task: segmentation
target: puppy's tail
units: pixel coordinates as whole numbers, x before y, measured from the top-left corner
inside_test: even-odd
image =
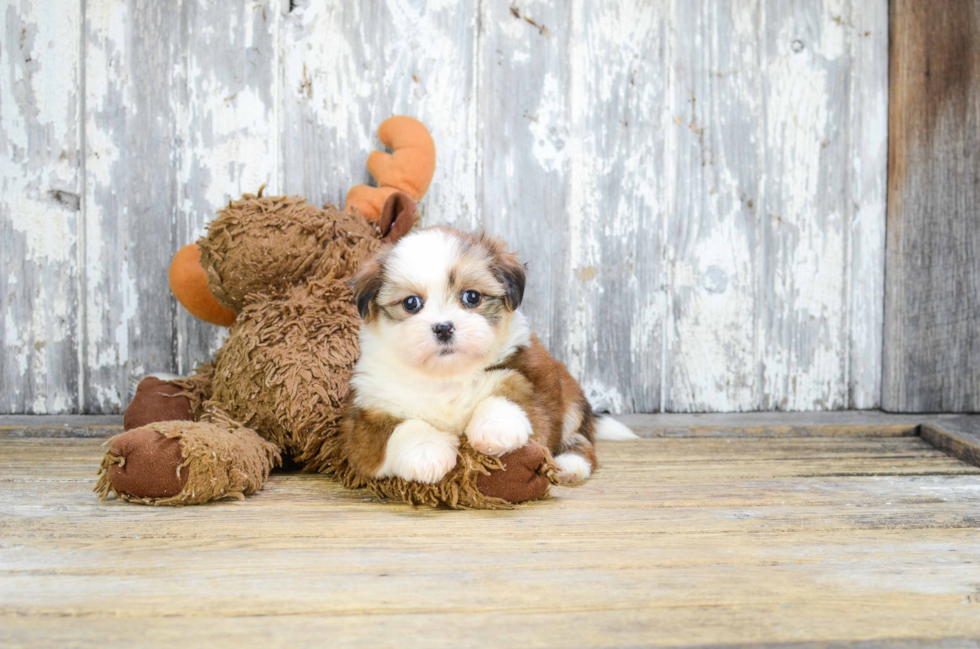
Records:
[[[638,439],[638,436],[632,432],[630,428],[608,415],[599,415],[596,420],[595,428],[596,434],[596,439],[600,440],[617,441],[622,441],[634,439]]]

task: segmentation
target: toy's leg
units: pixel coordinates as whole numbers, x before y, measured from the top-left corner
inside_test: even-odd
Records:
[[[124,413],[124,429],[128,431],[152,423],[168,421],[194,421],[199,419],[203,402],[210,398],[211,388],[211,365],[202,365],[195,374],[189,377],[172,381],[163,381],[155,377],[149,376],[143,379],[139,384],[135,395]]]
[[[476,477],[476,487],[483,496],[501,499],[514,504],[541,498],[546,494],[554,478],[554,470],[543,447],[532,443],[502,455],[499,459],[504,468],[490,468],[488,474]]]
[[[104,499],[110,492],[124,500],[148,504],[182,505],[197,504],[229,497],[242,498],[261,489],[267,480],[270,470],[280,462],[279,450],[275,445],[263,439],[254,431],[229,420],[222,419],[208,422],[173,421],[153,423],[127,431],[109,441],[110,447],[103,459],[96,491]]]
[[[464,441],[460,446],[456,466],[440,481],[432,484],[405,480],[400,478],[372,478],[359,475],[347,464],[340,464],[335,471],[347,487],[366,487],[381,497],[426,506],[473,509],[495,509],[510,508],[513,504],[546,497],[550,484],[556,484],[558,469],[545,449],[534,442],[498,457],[482,455]]]

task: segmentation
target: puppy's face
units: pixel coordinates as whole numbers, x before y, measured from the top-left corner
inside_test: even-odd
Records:
[[[377,335],[388,352],[430,375],[459,376],[483,367],[491,361],[508,334],[513,312],[521,303],[525,284],[525,269],[501,242],[485,235],[472,236],[452,229],[437,227],[411,233],[367,264],[354,279],[354,293],[361,316],[372,334]]]

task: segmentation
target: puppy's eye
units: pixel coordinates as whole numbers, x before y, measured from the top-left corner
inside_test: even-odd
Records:
[[[478,306],[482,299],[482,295],[478,292],[473,290],[468,290],[462,293],[461,300],[464,306],[471,307]]]
[[[415,313],[419,311],[422,307],[423,303],[422,299],[418,296],[413,295],[408,297],[403,300],[402,304],[406,311],[410,313]]]

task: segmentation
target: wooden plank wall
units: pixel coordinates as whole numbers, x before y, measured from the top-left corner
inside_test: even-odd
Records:
[[[201,235],[216,206],[265,182],[271,192],[301,193],[317,202],[341,200],[350,185],[369,180],[364,165],[377,125],[390,114],[411,113],[430,125],[440,153],[436,177],[423,207],[425,223],[485,229],[511,240],[531,263],[526,309],[541,338],[579,377],[597,408],[618,411],[821,410],[880,406],[884,267],[888,26],[887,0],[695,0],[678,4],[664,0],[460,2],[263,0],[218,9],[203,0],[181,0],[165,7],[149,0],[83,0],[65,12],[50,2],[12,1],[0,18],[0,251],[3,257],[0,342],[0,412],[113,412],[124,408],[139,377],[153,371],[187,372],[221,343],[222,331],[194,321],[175,304],[166,287],[166,268],[175,249]]]
[[[884,349],[884,407],[897,411],[980,411],[980,156],[980,6],[976,2],[891,0],[891,82],[885,335],[890,344]]]

